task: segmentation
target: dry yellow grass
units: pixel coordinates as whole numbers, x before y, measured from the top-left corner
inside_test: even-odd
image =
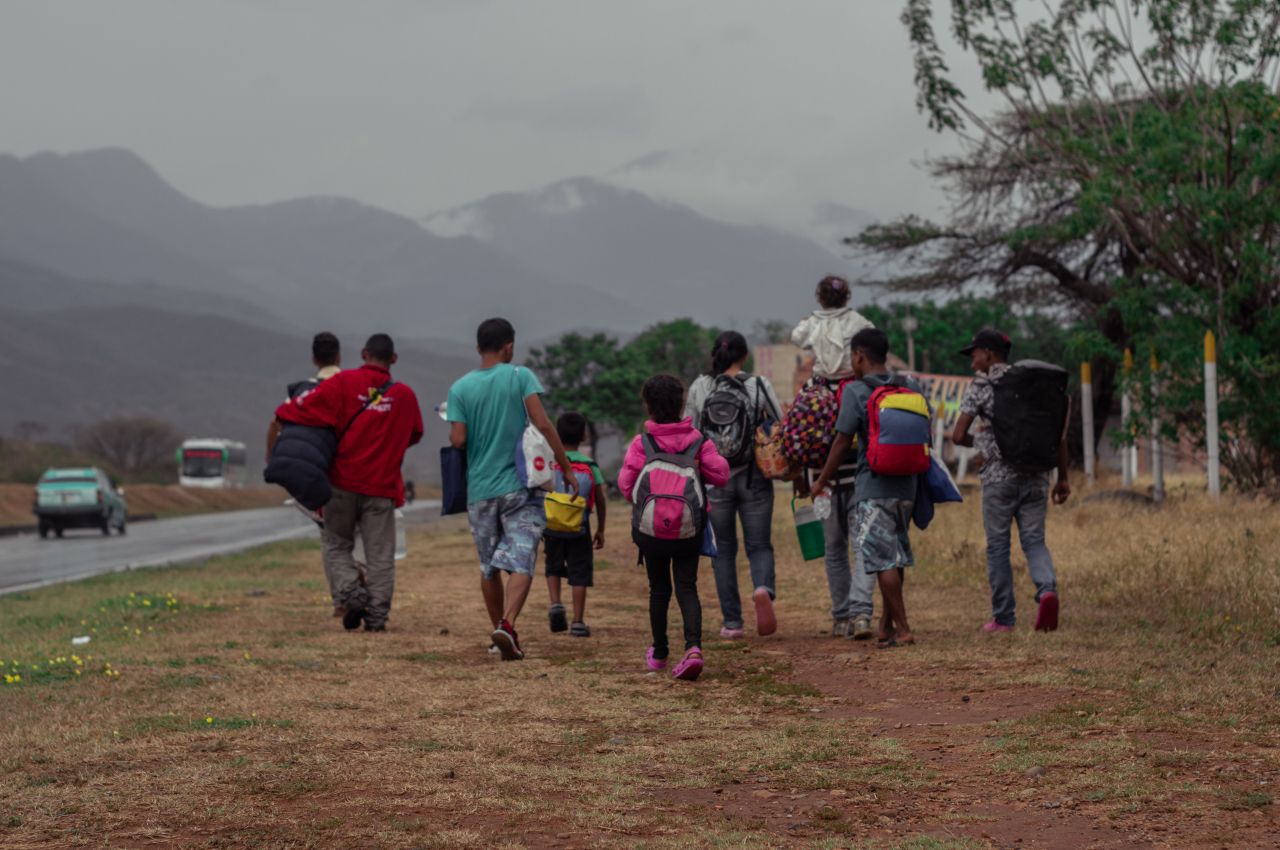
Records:
[[[1049,531],[1065,600],[1061,632],[990,639],[975,631],[988,613],[977,501],[941,511],[933,529],[915,537],[919,566],[910,577],[907,596],[920,646],[885,652],[823,636],[828,602],[821,564],[799,562],[788,518],[778,518],[781,636],[734,646],[707,638],[708,675],[692,686],[641,671],[647,632],[645,584],[617,522],[589,603],[590,640],[547,635],[541,579],[520,626],[530,660],[505,665],[490,658],[470,539],[455,523],[413,538],[410,559],[401,566],[390,633],[346,635],[329,616],[315,546],[294,544],[190,568],[125,574],[0,599],[0,652],[23,669],[24,681],[0,689],[0,846],[516,848],[887,848],[941,850],[1005,846],[1021,836],[1023,847],[1256,847],[1278,827],[1270,797],[1280,776],[1277,694],[1280,523],[1271,504],[1180,498],[1159,514],[1078,504],[1052,514]],[[706,633],[719,626],[709,567],[701,573]],[[93,642],[73,662],[70,637],[96,629]],[[1031,604],[1026,577],[1019,577],[1019,603]],[[1047,768],[1043,779],[1025,779],[1029,767]]]

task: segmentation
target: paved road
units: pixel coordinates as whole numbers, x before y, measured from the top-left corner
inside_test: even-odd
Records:
[[[66,530],[64,538],[43,540],[34,535],[0,538],[0,594],[117,571],[198,561],[217,555],[231,553],[278,541],[317,534],[315,526],[291,506],[207,514],[129,524],[128,535],[104,537],[96,530]],[[439,509],[438,500],[417,501],[406,510],[415,522],[430,508]]]

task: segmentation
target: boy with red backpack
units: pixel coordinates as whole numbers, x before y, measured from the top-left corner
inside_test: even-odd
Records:
[[[548,527],[544,534],[546,577],[550,600],[548,616],[551,632],[569,631],[573,637],[590,637],[591,631],[584,621],[587,588],[593,586],[593,550],[603,549],[607,506],[603,476],[595,460],[579,451],[587,430],[587,419],[581,413],[570,411],[560,416],[555,426],[571,466],[569,473],[578,480],[578,492],[583,500],[581,522],[576,528],[552,528],[552,513],[548,510]],[[572,592],[573,622],[567,624],[565,608],[561,601],[561,579],[567,580]],[[557,463],[555,492],[563,493],[565,472]],[[599,513],[594,538],[590,529],[590,516],[593,509]]]
[[[912,378],[891,375],[886,365],[889,347],[887,335],[879,329],[868,328],[857,333],[850,342],[855,380],[844,387],[833,447],[814,489],[815,495],[826,492],[856,438],[857,474],[848,526],[859,570],[875,574],[882,594],[883,610],[876,645],[881,648],[915,644],[907,618],[903,593],[905,568],[914,564],[908,533],[917,489],[917,477],[930,469],[931,415],[921,387]]]
[[[703,668],[701,645],[701,608],[697,587],[697,573],[708,521],[706,485],[721,487],[729,482],[729,465],[711,442],[692,426],[690,418],[681,418],[685,394],[683,383],[673,375],[661,374],[652,377],[643,385],[642,396],[650,418],[629,447],[617,483],[624,497],[633,503],[632,536],[648,574],[650,589],[650,621],[654,640],[646,652],[646,667],[655,673],[668,667],[667,613],[673,589],[683,617],[685,653],[672,670],[673,679],[696,680]]]

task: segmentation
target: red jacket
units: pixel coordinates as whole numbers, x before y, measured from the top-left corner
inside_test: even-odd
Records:
[[[370,391],[375,391],[391,378],[389,371],[381,366],[366,364],[360,368],[342,371],[308,391],[280,405],[275,414],[281,421],[317,427],[333,427],[341,439],[328,475],[332,486],[367,496],[390,498],[399,506],[405,501],[401,467],[406,450],[423,437],[423,420],[416,395],[406,384],[395,383],[380,400],[356,416],[368,399]]]

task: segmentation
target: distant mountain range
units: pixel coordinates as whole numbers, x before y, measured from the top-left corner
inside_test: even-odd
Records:
[[[473,328],[482,318],[504,314],[516,323],[523,349],[572,329],[600,329],[627,336],[660,319],[690,316],[702,322],[749,329],[757,319],[795,319],[810,311],[813,285],[824,273],[857,271],[817,243],[778,230],[719,222],[680,205],[590,178],[569,179],[529,193],[497,195],[418,221],[343,198],[306,198],[265,205],[216,208],[186,197],[130,151],[107,149],[74,154],[0,155],[0,394],[16,402],[0,406],[0,433],[24,420],[44,422],[58,434],[105,416],[146,413],[170,420],[190,432],[216,433],[257,443],[285,384],[308,373],[308,337],[325,327],[344,337],[348,366],[358,361],[358,343],[373,330],[391,331],[404,351],[397,373],[414,385],[427,408],[442,400],[449,381],[472,365]]]
[[[730,224],[708,218],[687,207],[586,177],[561,181],[532,192],[501,194],[426,218],[423,224],[441,235],[472,236],[546,278],[571,282],[632,302],[638,308],[632,315],[644,320],[690,316],[705,324],[749,329],[755,321],[764,319],[797,320],[810,311],[815,283],[827,274],[858,275],[854,264],[801,237],[775,229]]]
[[[206,296],[192,307],[266,326],[302,330],[344,322],[402,335],[467,340],[477,321],[494,314],[512,316],[525,339],[545,338],[576,326],[631,333],[658,319],[691,316],[705,323],[749,327],[755,320],[796,318],[808,310],[813,282],[826,273],[852,271],[850,263],[816,244],[782,231],[722,223],[680,206],[587,178],[570,179],[530,193],[497,195],[427,219],[424,227],[405,217],[342,198],[307,198],[257,206],[213,208],[186,197],[130,151],[109,149],[66,155],[0,156],[0,258],[87,281],[159,285]]]
[[[181,195],[135,155],[118,149],[67,155],[41,154],[24,159],[0,156],[0,257],[86,279],[126,283],[143,281],[239,299],[253,304],[260,315],[237,313],[242,320],[300,330],[342,324],[411,336],[465,339],[478,321],[500,311],[520,317],[526,333],[545,336],[565,324],[562,303],[580,304],[585,324],[628,315],[627,304],[593,289],[542,278],[474,239],[438,237],[404,217],[341,198],[308,198],[261,206],[212,208]]]

